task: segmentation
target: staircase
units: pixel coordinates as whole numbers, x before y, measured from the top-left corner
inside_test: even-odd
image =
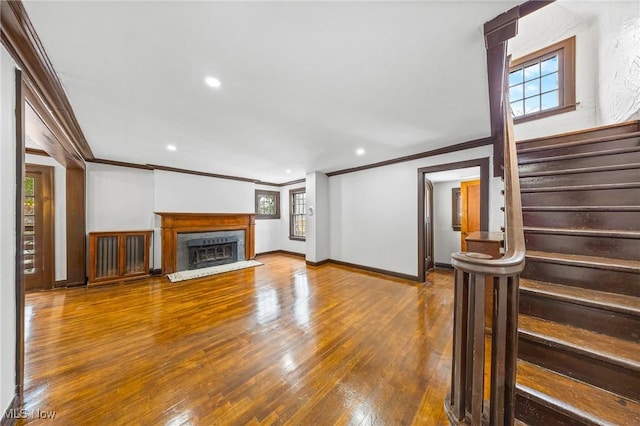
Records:
[[[640,121],[518,142],[518,154],[524,229],[527,253],[525,269],[521,276],[516,405],[517,418],[528,425],[605,425],[640,425]]]

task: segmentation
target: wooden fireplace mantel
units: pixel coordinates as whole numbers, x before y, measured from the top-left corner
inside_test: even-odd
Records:
[[[162,274],[169,274],[177,271],[177,237],[179,233],[241,230],[245,230],[245,260],[255,259],[255,214],[237,213],[184,213],[154,212],[161,217],[162,240]]]

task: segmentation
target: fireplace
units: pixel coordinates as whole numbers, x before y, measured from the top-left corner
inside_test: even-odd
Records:
[[[237,253],[238,237],[220,237],[218,238],[202,238],[192,239],[187,242],[188,257],[189,261],[188,266],[188,270],[202,268],[236,262],[238,258]]]
[[[217,261],[229,263],[234,261],[249,260],[255,258],[255,214],[241,214],[181,213],[163,213],[155,213],[161,217],[162,237],[161,241],[162,273],[165,274],[208,266],[212,266]],[[219,238],[228,240],[226,241],[210,241],[203,244],[203,241],[194,241],[191,246],[201,255],[196,261],[197,266],[189,264],[193,251],[190,255],[189,240],[214,240]],[[227,245],[235,246],[235,251]],[[220,247],[205,247],[219,245]],[[205,251],[209,249],[214,251]]]
[[[244,230],[231,230],[229,231],[197,232],[178,232],[176,238],[176,271],[182,271],[202,268],[240,261],[246,260],[245,253],[245,240],[246,238]]]

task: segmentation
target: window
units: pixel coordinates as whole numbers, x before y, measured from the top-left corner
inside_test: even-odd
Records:
[[[305,240],[306,234],[306,217],[305,213],[306,209],[306,192],[305,188],[299,188],[290,190],[290,239],[301,240]]]
[[[544,117],[568,111],[575,110],[575,36],[521,58],[511,61],[509,73],[509,97],[512,114],[516,123]]]
[[[455,231],[461,231],[461,217],[462,213],[461,196],[460,188],[459,187],[455,188],[452,188],[452,229]]]
[[[280,219],[280,193],[276,191],[255,190],[255,210],[257,219]]]

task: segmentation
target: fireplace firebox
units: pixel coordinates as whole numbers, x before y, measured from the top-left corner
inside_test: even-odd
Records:
[[[188,253],[189,259],[188,270],[196,269],[236,262],[238,259],[237,253],[238,237],[232,236],[227,237],[205,238],[192,239],[187,241]]]

